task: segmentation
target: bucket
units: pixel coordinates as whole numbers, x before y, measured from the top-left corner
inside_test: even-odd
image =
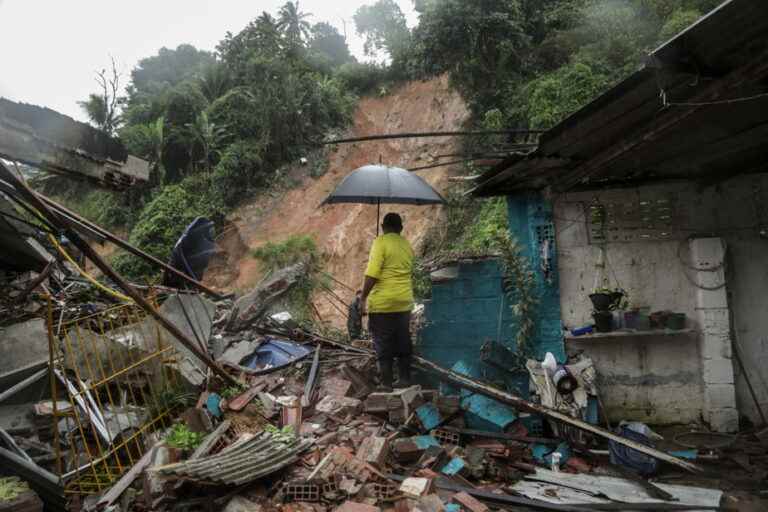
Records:
[[[650,318],[648,314],[642,312],[638,312],[635,323],[635,329],[639,331],[645,331],[650,330]]]

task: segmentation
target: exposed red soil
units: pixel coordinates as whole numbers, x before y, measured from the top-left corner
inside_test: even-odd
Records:
[[[323,207],[319,206],[347,174],[361,166],[381,161],[386,164],[406,168],[435,163],[437,155],[457,152],[459,140],[449,137],[401,139],[340,145],[330,150],[328,171],[320,178],[302,177],[299,185],[278,197],[261,197],[237,209],[230,217],[230,223],[220,238],[219,244],[224,253],[216,262],[206,278],[208,284],[242,293],[253,287],[262,277],[262,270],[249,251],[270,241],[278,242],[296,234],[309,234],[313,236],[326,261],[325,269],[340,281],[354,288],[360,287],[370,245],[376,233],[376,206],[347,204]],[[360,102],[348,135],[352,137],[373,134],[428,131],[460,130],[468,118],[468,111],[460,96],[450,88],[445,77],[428,81],[408,83],[385,97],[364,98]],[[381,216],[392,210],[403,215],[405,227],[404,234],[416,248],[440,215],[440,206],[382,205]],[[461,169],[457,165],[420,171],[420,175],[439,191],[444,191],[449,183],[447,178]],[[339,326],[343,323],[342,315],[330,304],[326,295],[318,293],[315,303],[323,319]],[[346,301],[350,301],[354,293],[334,283],[334,292]],[[306,174],[300,169],[293,169],[294,173]]]

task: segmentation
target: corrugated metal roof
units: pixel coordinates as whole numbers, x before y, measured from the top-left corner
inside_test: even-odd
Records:
[[[730,174],[765,171],[768,149],[764,142],[768,134],[768,95],[751,100],[710,105],[706,103],[749,97],[766,93],[768,50],[768,2],[749,0],[729,0],[648,56],[645,66],[542,135],[537,150],[525,156],[512,156],[483,175],[473,193],[482,197],[550,187],[557,193],[579,188],[593,189],[612,184],[634,184],[652,181],[676,179],[707,180]]]
[[[287,444],[264,432],[249,439],[244,439],[234,443],[217,454],[194,460],[190,460],[157,468],[158,472],[163,475],[172,475],[205,483],[216,483],[232,485],[238,485],[253,481],[293,464],[299,459],[299,454],[311,446],[311,441],[295,439]]]

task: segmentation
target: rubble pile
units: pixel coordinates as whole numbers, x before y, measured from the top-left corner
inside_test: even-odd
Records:
[[[491,509],[586,510],[598,504],[601,510],[625,510],[624,503],[641,503],[644,510],[715,510],[725,500],[723,491],[712,487],[692,487],[647,479],[641,468],[652,466],[655,475],[660,474],[660,460],[571,426],[546,421],[493,399],[487,383],[460,377],[449,379],[423,371],[435,366],[421,360],[420,384],[393,390],[379,389],[375,359],[368,340],[347,341],[324,336],[294,322],[289,313],[271,313],[265,293],[254,289],[260,307],[237,308],[230,298],[213,302],[194,294],[161,295],[159,312],[200,341],[229,379],[213,372],[182,347],[163,364],[178,373],[191,400],[186,407],[181,400],[168,409],[174,420],[150,429],[147,435],[130,437],[156,414],[150,401],[114,406],[104,404],[109,391],[77,386],[76,375],[86,374],[87,360],[73,362],[58,379],[69,383],[70,399],[57,401],[43,400],[32,403],[33,421],[5,436],[0,456],[27,457],[37,471],[31,480],[39,494],[41,475],[51,475],[61,489],[68,489],[67,479],[81,478],[78,467],[106,452],[125,467],[121,473],[93,492],[68,494],[60,509],[141,511],[148,510],[311,511],[440,510],[479,512]],[[548,407],[575,417],[584,416],[587,394],[595,392],[595,372],[588,358],[569,362],[569,392],[562,393],[547,370],[550,360],[527,362],[534,398]],[[113,352],[123,338],[133,339],[134,360],[143,360],[150,349],[135,335],[160,329],[148,318],[100,333]],[[741,441],[751,454],[739,462],[754,472],[744,480],[756,485],[766,474],[763,462],[768,462],[768,435]],[[657,435],[642,425],[622,424],[617,432],[651,446]],[[152,377],[136,373],[126,389],[149,388]],[[504,418],[480,430],[472,417]],[[130,458],[130,446],[113,450],[128,438],[140,444]],[[79,415],[88,422],[74,430],[70,417]],[[92,313],[87,327],[102,332]],[[714,450],[708,459],[726,458],[726,452]],[[63,468],[56,453],[67,452]],[[103,304],[86,308],[87,313],[108,306]],[[46,368],[36,378],[45,382]],[[64,327],[58,339],[71,329]]]
[[[0,509],[112,511],[183,510],[357,512],[371,511],[482,512],[492,509],[529,510],[718,510],[722,505],[747,506],[752,498],[733,490],[759,491],[768,473],[768,430],[754,431],[721,439],[692,436],[695,449],[671,451],[671,444],[642,423],[622,422],[615,428],[599,426],[597,376],[591,360],[579,357],[560,365],[550,353],[543,361],[527,360],[530,396],[517,396],[469,373],[461,360],[448,370],[415,354],[416,385],[381,389],[370,339],[345,340],[297,323],[277,305],[307,270],[303,263],[277,271],[239,300],[221,296],[173,267],[163,267],[195,292],[160,287],[148,288],[128,284],[71,229],[61,210],[55,213],[18,179],[13,190],[40,211],[47,222],[65,233],[75,246],[33,269],[1,274],[0,363],[0,471],[20,479],[3,481],[10,491],[0,493]],[[509,350],[489,342],[477,356],[482,364],[508,369]],[[71,256],[77,248],[105,274],[104,282],[93,281]],[[424,322],[422,308],[413,316],[415,333]]]

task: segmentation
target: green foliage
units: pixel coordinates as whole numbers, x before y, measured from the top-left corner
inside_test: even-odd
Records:
[[[385,66],[371,62],[365,63],[356,63],[347,63],[338,68],[336,72],[336,76],[350,91],[360,95],[368,94],[374,91],[384,82],[388,80],[390,75],[388,70]]]
[[[294,235],[282,242],[269,242],[263,246],[258,248],[253,251],[253,256],[262,262],[265,268],[268,272],[280,269],[302,261],[309,262],[315,260],[318,256],[318,250],[315,240],[309,235]]]
[[[232,82],[229,70],[223,63],[218,62],[214,62],[205,67],[201,75],[198,80],[200,90],[208,102],[212,103],[217,99],[224,95],[232,86]]]
[[[365,36],[364,49],[365,55],[374,56],[383,51],[390,57],[394,58],[408,47],[410,36],[410,32],[407,26],[405,17],[395,0],[378,0],[374,4],[360,6],[353,17],[358,35]]]
[[[672,13],[663,26],[658,36],[658,42],[664,42],[671,38],[683,30],[697,21],[701,17],[701,13],[696,10],[677,10]]]
[[[525,119],[530,127],[536,129],[548,129],[590,101],[609,86],[611,79],[609,71],[596,62],[575,60],[560,68],[533,80],[523,87],[508,108],[508,112],[516,118]]]
[[[175,49],[161,48],[157,55],[141,59],[131,73],[131,84],[134,92],[156,93],[165,89],[179,84],[198,75],[201,71],[215,62],[213,55],[207,51],[197,50],[194,46],[187,44],[182,44]]]
[[[515,326],[517,330],[517,345],[520,353],[525,353],[535,328],[535,310],[538,300],[533,273],[531,272],[527,258],[521,255],[517,242],[513,239],[508,230],[503,230],[495,233],[493,242],[494,248],[499,252],[503,274],[503,285],[510,309],[516,318]]]
[[[21,480],[17,477],[12,476],[10,477],[6,477],[0,478],[0,502],[7,502],[15,500],[19,496],[29,491],[30,489],[27,483]]]
[[[157,194],[143,209],[129,236],[129,242],[164,261],[169,259],[173,246],[187,225],[200,216],[209,218],[215,221],[221,219],[223,212],[212,197],[211,186],[211,176],[206,174],[191,175],[177,184],[163,187]],[[157,269],[143,260],[128,254],[121,254],[113,260],[115,269],[130,279],[139,280],[147,278],[157,277]]]
[[[283,33],[288,48],[293,50],[302,47],[305,40],[309,39],[310,31],[310,24],[305,19],[312,15],[308,13],[302,13],[299,8],[299,1],[294,2],[288,1],[279,9],[279,21],[277,25],[278,29]]]
[[[168,445],[175,448],[187,451],[193,450],[201,444],[205,436],[201,433],[191,431],[187,425],[183,423],[176,423],[172,428],[169,434],[166,438]]]
[[[239,140],[228,146],[222,155],[220,160],[214,169],[212,183],[214,196],[217,204],[232,207],[251,194],[256,189],[265,185],[268,179],[267,169],[264,165],[264,144],[253,140],[244,139]]]
[[[246,387],[242,385],[238,385],[236,386],[229,386],[223,389],[220,394],[223,398],[227,399],[231,399],[236,397],[246,391]]]
[[[308,46],[310,51],[319,57],[325,60],[329,70],[354,61],[344,38],[335,27],[326,22],[321,22],[313,25],[311,29],[311,35]]]
[[[293,427],[290,425],[286,425],[281,428],[279,428],[269,423],[264,430],[268,433],[277,441],[284,444],[288,444],[294,441],[296,437]]]

